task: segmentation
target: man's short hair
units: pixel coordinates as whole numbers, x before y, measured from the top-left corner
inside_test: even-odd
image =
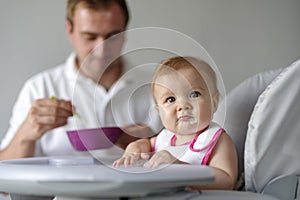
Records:
[[[120,6],[120,7],[123,12],[125,21],[125,27],[127,26],[129,19],[129,13],[127,5],[125,0],[68,0],[67,3],[67,15],[66,17],[69,22],[73,25],[73,20],[75,11],[78,5],[82,5],[87,8],[96,10],[101,9],[108,9],[111,5],[115,3]]]

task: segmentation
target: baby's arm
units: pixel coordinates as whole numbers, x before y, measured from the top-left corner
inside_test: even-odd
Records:
[[[114,162],[113,165],[114,167],[118,167],[123,164],[124,164],[125,167],[128,167],[132,165],[138,161],[138,160],[145,159],[149,159],[150,155],[148,154],[151,153],[152,148],[151,141],[153,141],[155,139],[153,138],[149,139],[140,139],[129,144],[125,150],[125,151],[122,157]]]
[[[152,157],[145,165],[147,167],[151,168],[155,168],[162,164],[189,164],[184,162],[183,162],[179,160],[175,157],[168,151],[166,150],[161,150],[163,151],[156,152]]]
[[[172,155],[169,151],[165,150],[161,150],[161,151],[156,152],[146,164],[145,162],[145,166],[149,168],[155,168],[162,164],[190,164],[182,161],[181,161]],[[151,145],[154,146],[155,144],[155,139],[157,138],[151,138]]]
[[[230,190],[234,189],[236,185],[237,175],[237,155],[235,147],[233,142],[229,135],[226,133],[222,133],[212,153],[208,162],[208,166],[212,167],[214,171],[215,177],[215,181],[212,183],[204,185],[195,186],[191,186],[192,189],[225,189]]]

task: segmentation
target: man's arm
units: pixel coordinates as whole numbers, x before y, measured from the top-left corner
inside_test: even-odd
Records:
[[[27,116],[24,121],[18,129],[15,135],[9,145],[4,149],[0,153],[0,160],[17,158],[30,157],[34,156],[35,149],[35,145],[36,141],[40,139],[46,132],[55,128],[65,125],[67,122],[67,118],[73,115],[73,108],[71,102],[63,100],[45,98],[34,101],[29,111]]]
[[[143,124],[131,124],[133,125],[129,125],[122,127],[121,126],[122,131],[123,131],[116,144],[118,146],[121,148],[125,149],[129,143],[130,143],[142,138],[149,138],[157,134],[149,127]]]

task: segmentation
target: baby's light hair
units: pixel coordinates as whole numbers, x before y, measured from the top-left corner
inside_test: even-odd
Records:
[[[206,84],[211,96],[215,98],[217,98],[217,103],[219,100],[219,95],[220,95],[217,84],[217,78],[215,72],[210,65],[206,62],[200,59],[194,58],[196,57],[186,56],[178,56],[170,58],[169,58],[161,62],[156,69],[153,76],[151,86],[151,90],[154,98],[154,89],[156,82],[157,78],[163,75],[168,74],[169,74],[171,70],[176,71],[183,70],[181,69],[187,68],[191,68],[195,70],[202,77]],[[155,97],[154,100],[156,102]]]

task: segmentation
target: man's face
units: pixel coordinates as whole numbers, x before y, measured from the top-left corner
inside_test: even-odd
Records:
[[[111,62],[119,57],[124,42],[124,38],[123,34],[118,34],[125,30],[125,18],[120,7],[116,4],[112,4],[108,9],[94,10],[83,7],[80,4],[74,12],[73,26],[68,21],[66,25],[69,38],[71,43],[74,47],[77,55],[77,67],[80,67],[88,56],[89,60],[89,64],[93,69],[90,71],[103,71]]]

